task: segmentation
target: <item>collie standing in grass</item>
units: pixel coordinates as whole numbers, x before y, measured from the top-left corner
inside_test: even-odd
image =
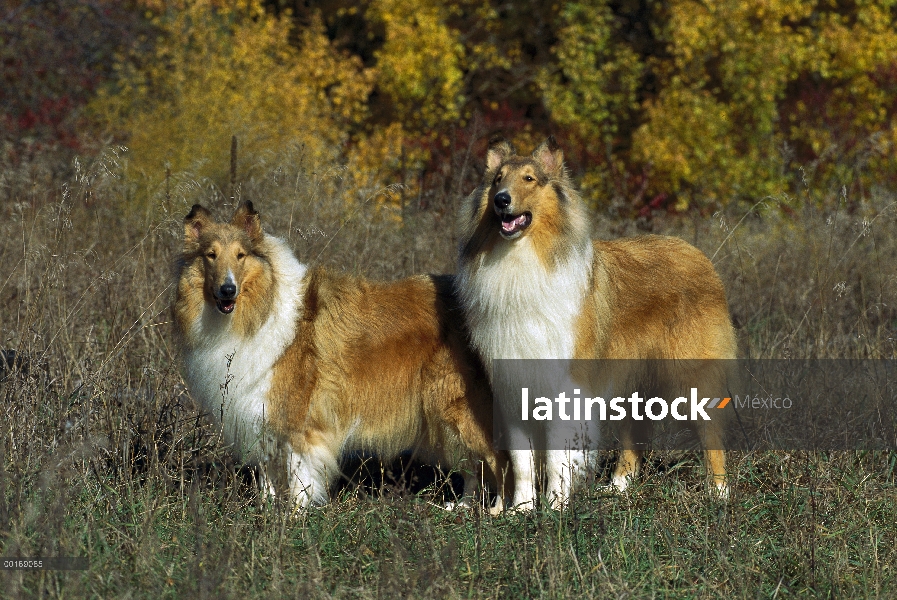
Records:
[[[729,359],[736,357],[736,345],[723,287],[710,261],[697,249],[678,238],[649,236],[611,241],[592,241],[587,211],[564,166],[562,151],[551,137],[528,156],[518,156],[507,142],[498,140],[489,145],[483,182],[466,198],[460,209],[459,273],[456,281],[474,348],[481,355],[490,377],[494,378],[492,359]],[[643,422],[625,421],[620,433],[621,449],[612,482],[621,491],[637,473],[649,431]],[[547,497],[565,503],[572,489],[572,471],[582,454],[551,450],[539,460],[544,464]],[[712,485],[724,495],[728,489],[720,419],[696,428],[705,449],[705,462]],[[515,479],[513,506],[532,508],[540,466],[533,452],[519,449],[510,452]],[[720,389],[726,376],[717,369],[677,373],[659,386],[674,393],[685,385]],[[609,382],[591,381],[592,389],[600,389]]]
[[[367,449],[386,459],[410,449],[442,463],[466,469],[465,497],[473,491],[477,461],[485,461],[489,476],[500,472],[499,457],[493,450],[491,393],[477,358],[468,349],[450,277],[418,276],[392,283],[379,283],[309,268],[299,262],[283,240],[263,233],[258,213],[248,201],[239,207],[230,223],[215,222],[208,211],[196,204],[185,219],[184,251],[180,258],[174,316],[183,362],[183,375],[191,394],[223,428],[224,438],[241,458],[260,465],[264,489],[274,494],[286,474],[286,489],[299,506],[326,502],[343,453]]]

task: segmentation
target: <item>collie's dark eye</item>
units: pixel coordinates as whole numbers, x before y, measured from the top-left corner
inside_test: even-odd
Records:
[[[246,254],[243,252],[239,252],[237,255],[237,259],[239,260],[243,260],[245,258]]]
[[[214,260],[216,257],[216,253],[213,251],[211,251],[206,254],[206,257],[210,259],[210,260]]]
[[[532,182],[535,181],[535,178],[529,175],[525,175],[524,180],[528,182]]]
[[[501,181],[502,177],[502,173],[498,173],[495,178],[494,183],[497,184]]]

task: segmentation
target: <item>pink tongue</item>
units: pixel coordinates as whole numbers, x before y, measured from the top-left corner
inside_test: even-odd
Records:
[[[518,226],[522,226],[525,220],[525,215],[521,215],[516,218],[510,221],[502,221],[502,227],[504,231],[510,232],[516,230]]]

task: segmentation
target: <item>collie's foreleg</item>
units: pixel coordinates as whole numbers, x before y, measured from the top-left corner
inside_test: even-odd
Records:
[[[511,450],[510,456],[514,477],[514,493],[510,509],[525,511],[535,509],[536,485],[536,472],[535,453],[530,450]]]
[[[329,500],[329,493],[330,483],[338,475],[338,464],[336,458],[326,447],[311,447],[300,453],[289,449],[287,454],[288,472],[290,496],[299,508],[324,504]]]
[[[587,452],[582,450],[552,450],[547,453],[546,468],[547,481],[546,486],[546,498],[556,510],[568,505],[571,500],[576,481],[583,478],[587,468]]]

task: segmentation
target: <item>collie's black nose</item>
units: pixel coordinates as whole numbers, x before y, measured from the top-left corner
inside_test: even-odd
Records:
[[[237,289],[235,284],[230,283],[224,283],[219,289],[219,295],[221,299],[231,299],[235,297]]]
[[[501,210],[506,209],[511,203],[511,198],[510,194],[506,191],[501,191],[496,193],[493,200],[496,209]]]

